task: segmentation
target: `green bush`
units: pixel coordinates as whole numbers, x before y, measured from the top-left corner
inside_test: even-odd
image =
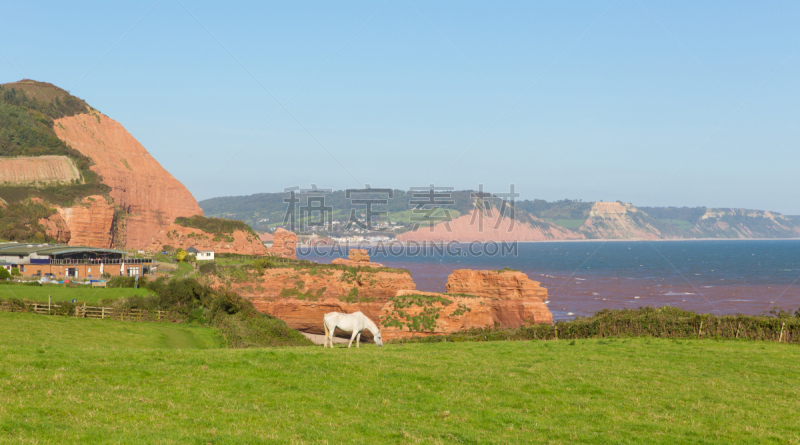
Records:
[[[559,321],[554,324],[539,324],[514,328],[498,329],[494,328],[472,329],[440,337],[418,337],[408,340],[414,342],[524,340],[576,339],[616,337],[706,338],[778,341],[783,331],[783,341],[789,343],[800,343],[800,318],[781,310],[774,310],[767,314],[755,316],[743,315],[716,316],[708,314],[702,314],[673,307],[666,306],[658,308],[647,307],[636,309],[602,310],[591,316],[565,321]]]
[[[121,309],[138,309],[170,311],[182,317],[184,321],[212,326],[218,329],[230,347],[289,346],[303,346],[312,344],[302,334],[290,328],[282,321],[257,311],[250,301],[229,290],[215,290],[208,286],[203,286],[192,278],[167,280],[160,277],[157,281],[147,283],[147,288],[154,291],[157,295],[144,297],[138,296],[115,301],[116,306]]]
[[[0,267],[0,280],[4,280],[12,278],[11,277],[11,273],[3,267]]]
[[[20,270],[17,268],[12,268],[11,273],[14,276],[20,276],[21,274]]]
[[[198,270],[201,275],[213,274],[217,272],[218,268],[216,263],[214,262],[205,262],[199,266]]]

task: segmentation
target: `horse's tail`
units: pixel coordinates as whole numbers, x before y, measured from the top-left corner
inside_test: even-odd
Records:
[[[323,323],[325,335],[326,340],[329,338],[330,334],[326,321],[324,319]]]

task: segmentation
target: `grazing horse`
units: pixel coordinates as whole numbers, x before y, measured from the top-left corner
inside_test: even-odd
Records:
[[[330,347],[333,348],[333,342],[334,332],[337,327],[341,330],[347,332],[353,332],[347,348],[350,348],[354,339],[356,339],[357,348],[359,347],[361,332],[367,329],[372,333],[377,346],[382,346],[382,340],[381,333],[377,325],[373,322],[365,315],[360,311],[352,314],[348,314],[333,312],[325,314],[324,319],[325,341],[325,348],[330,341]]]

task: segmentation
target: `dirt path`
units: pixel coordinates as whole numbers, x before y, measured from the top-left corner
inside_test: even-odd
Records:
[[[301,332],[303,335],[317,345],[324,345],[325,336],[324,335]],[[349,343],[349,339],[345,339],[337,337],[334,337],[334,344],[345,344],[345,345]]]

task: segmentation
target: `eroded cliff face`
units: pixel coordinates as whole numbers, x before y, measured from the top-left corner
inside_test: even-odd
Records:
[[[196,228],[185,227],[177,224],[172,224],[163,227],[151,237],[150,242],[144,248],[149,251],[161,251],[164,245],[168,245],[186,250],[191,247],[201,250],[209,250],[218,253],[235,253],[245,255],[266,255],[267,249],[256,235],[239,230],[227,235],[217,235],[205,232]]]
[[[378,324],[385,339],[401,338],[418,335],[440,335],[475,327],[516,327],[531,323],[552,323],[552,315],[544,303],[548,291],[519,272],[457,271],[448,279],[448,289],[471,290],[471,294],[442,294],[417,291],[409,272],[370,267],[368,262],[360,261],[362,267],[342,269],[319,267],[312,269],[277,268],[268,269],[261,275],[226,279],[213,276],[207,278],[214,287],[228,287],[251,300],[258,310],[284,320],[291,327],[305,332],[323,334],[322,320],[325,313],[334,311],[348,313],[361,311]]]
[[[97,112],[91,112],[62,118],[55,121],[54,129],[58,137],[74,149],[92,159],[95,164],[90,168],[102,177],[102,182],[111,187],[110,195],[116,205],[125,211],[124,218],[117,227],[124,233],[115,234],[117,242],[128,248],[142,249],[152,243],[152,238],[161,228],[170,225],[178,216],[202,215],[202,210],[190,192],[155,160],[138,141],[117,122]],[[106,228],[105,219],[94,219],[81,226],[93,233]],[[73,240],[79,231],[70,225]],[[109,238],[111,240],[111,229],[109,225]],[[70,221],[66,218],[68,226]]]
[[[422,224],[417,230],[403,233],[397,236],[398,241],[437,242],[448,242],[452,241],[464,243],[474,242],[531,241],[584,239],[583,235],[533,217],[529,217],[524,220],[514,220],[506,216],[501,215],[498,210],[487,212],[476,208],[469,214],[463,215],[451,221],[438,223],[432,229],[428,226]]]
[[[649,217],[632,205],[616,202],[595,202],[589,216],[581,227],[582,231],[587,232],[590,238],[605,239],[640,239],[649,240],[662,238],[661,232],[648,221]]]
[[[69,245],[77,245],[107,248],[112,247],[112,227],[114,223],[115,213],[114,205],[108,201],[106,197],[94,195],[83,198],[78,204],[64,208],[55,206],[57,212],[47,218],[43,218],[38,221],[46,228],[46,232],[60,243],[65,243]]]

